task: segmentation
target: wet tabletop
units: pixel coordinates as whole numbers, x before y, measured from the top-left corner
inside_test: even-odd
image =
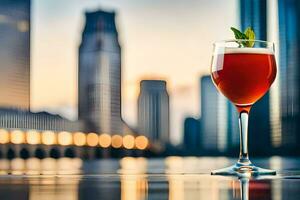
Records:
[[[49,158],[40,160],[33,158],[25,160],[20,159],[6,160],[0,160],[0,199],[21,199],[42,200],[46,199],[67,200],[87,199],[108,200],[120,199],[125,200],[134,200],[151,199],[155,200],[166,199],[176,200],[197,199],[209,199],[213,200],[224,199],[261,199],[265,200],[270,199],[275,200],[296,199],[300,199],[300,159],[275,157],[260,159],[255,159],[253,163],[262,167],[276,169],[278,173],[276,176],[270,176],[251,178],[240,178],[233,177],[211,176],[210,171],[217,168],[228,166],[236,160],[220,157],[216,158],[208,157],[199,158],[193,157],[170,157],[163,159],[157,159],[135,158],[128,157],[119,160],[115,159],[106,159],[90,161],[83,161],[79,159],[72,159],[68,158],[54,159]]]

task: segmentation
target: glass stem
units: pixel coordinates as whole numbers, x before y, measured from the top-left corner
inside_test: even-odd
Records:
[[[249,116],[248,111],[242,110],[244,111],[239,112],[239,117],[240,135],[240,153],[238,163],[243,165],[247,165],[251,164],[248,154],[248,118]]]

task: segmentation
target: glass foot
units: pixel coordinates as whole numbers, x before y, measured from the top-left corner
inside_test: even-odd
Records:
[[[252,176],[271,175],[276,175],[276,171],[274,170],[266,169],[258,167],[257,167],[252,164],[251,163],[246,165],[244,164],[237,163],[229,167],[212,171],[211,174],[212,175],[234,176]]]

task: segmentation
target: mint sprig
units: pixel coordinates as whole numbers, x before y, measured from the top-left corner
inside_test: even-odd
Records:
[[[247,28],[244,32],[244,33],[237,29],[233,27],[231,27],[231,29],[233,32],[235,36],[235,39],[239,40],[237,42],[240,46],[247,47],[253,47],[255,43],[255,34],[252,28],[250,27]],[[248,41],[242,41],[244,40],[250,40]]]

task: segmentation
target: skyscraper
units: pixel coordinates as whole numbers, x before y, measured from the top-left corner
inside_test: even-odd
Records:
[[[261,154],[265,152],[269,152],[271,145],[271,138],[270,115],[270,95],[268,91],[259,101],[255,103],[251,110],[249,117],[249,148],[251,153],[256,154]],[[243,30],[250,26],[254,29],[256,35],[256,39],[261,40],[267,40],[267,6],[266,0],[240,0],[241,28]]]
[[[184,145],[185,149],[189,150],[194,151],[200,152],[201,150],[203,141],[201,139],[200,124],[200,120],[191,117],[187,117],[184,122]]]
[[[30,4],[30,0],[1,0],[0,9],[0,81],[0,107],[9,108],[14,108],[29,109],[30,105]]]
[[[115,22],[115,13],[100,10],[95,12],[87,12],[85,15],[86,21],[82,35],[82,40],[79,49],[79,84],[79,95],[78,99],[79,109],[79,118],[85,122],[87,131],[103,132],[112,134],[117,133],[121,134],[131,132],[130,128],[123,122],[121,115],[121,49],[118,40],[118,34]]]
[[[300,134],[299,136],[300,124],[300,112],[299,107],[300,99],[299,95],[300,75],[300,27],[299,29],[300,21],[300,2],[296,0],[285,0],[287,1],[278,0],[279,28],[279,62],[280,84],[282,126],[282,135],[280,138],[280,145],[286,149],[294,152],[295,148],[299,151]]]
[[[138,99],[138,129],[139,133],[144,135],[154,142],[167,143],[169,142],[169,96],[167,92],[166,85],[166,81],[156,80],[142,80],[140,83],[140,93]]]
[[[201,123],[200,127],[201,137],[202,143],[204,150],[208,151],[217,152],[225,152],[237,147],[239,143],[238,117],[235,107],[222,95],[222,94],[218,92],[212,81],[210,76],[204,76],[200,78],[201,96]]]
[[[267,10],[266,8],[267,4],[266,0],[240,0],[240,15],[241,29],[244,30],[248,27],[252,27],[255,32],[256,36],[256,38],[262,40],[266,40],[267,38],[267,16],[266,12]]]

